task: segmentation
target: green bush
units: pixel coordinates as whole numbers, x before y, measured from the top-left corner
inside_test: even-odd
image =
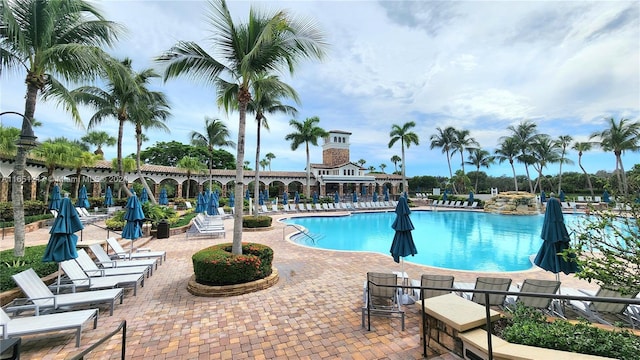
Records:
[[[25,224],[28,224],[42,220],[50,219],[54,218],[52,214],[48,213],[48,214],[25,216]],[[15,226],[13,221],[3,221],[5,222],[0,222],[0,228],[7,228]]]
[[[196,214],[193,209],[189,209],[191,210],[188,210],[179,218],[174,223],[170,224],[170,228],[176,228],[188,225],[195,216],[197,216],[197,212]]]
[[[270,216],[266,216],[262,215],[256,216],[248,215],[250,216],[244,216],[243,219],[243,228],[263,228],[270,227],[272,223],[272,219]]]
[[[112,230],[119,231],[123,229],[126,222],[124,219],[125,212],[124,210],[120,210],[115,212],[111,218],[105,220],[105,224],[108,229]]]
[[[13,249],[5,250],[0,253],[0,291],[6,291],[14,288],[17,286],[11,277],[11,276],[15,274],[31,268],[41,277],[44,277],[58,271],[58,265],[54,262],[49,262],[45,263],[41,261],[46,247],[46,245],[26,247],[24,257],[15,257],[13,254]]]
[[[24,212],[25,216],[34,216],[43,214],[48,213],[48,209],[46,205],[41,201],[37,200],[25,200],[24,205]],[[13,207],[11,202],[0,202],[0,217],[6,221],[13,221]]]
[[[621,329],[613,330],[608,330],[595,327],[588,322],[584,320],[577,324],[573,324],[567,321],[559,319],[552,322],[547,322],[546,318],[540,311],[520,305],[515,310],[513,317],[508,325],[504,328],[499,336],[512,343],[534,346],[559,350],[607,357],[625,360],[637,359],[640,346],[640,338],[629,331]]]
[[[206,285],[228,285],[244,283],[264,278],[270,275],[272,271],[273,251],[271,248],[264,245],[253,243],[242,243],[242,255],[235,255],[231,253],[232,244],[227,243],[213,246],[199,251],[192,256],[193,267],[197,282]]]

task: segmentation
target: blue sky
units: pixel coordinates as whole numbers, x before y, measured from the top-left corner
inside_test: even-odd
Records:
[[[617,1],[529,1],[525,2],[475,1],[430,2],[424,1],[332,1],[260,2],[230,1],[231,15],[243,22],[251,5],[264,10],[286,9],[296,16],[314,19],[326,35],[329,46],[325,61],[301,63],[293,77],[283,73],[283,78],[297,90],[302,100],[297,120],[318,115],[323,129],[351,131],[351,160],[366,159],[365,167],[387,164],[386,172],[393,171],[392,156],[401,154],[399,145],[388,148],[390,125],[415,121],[420,144],[406,149],[407,175],[448,175],[446,158],[439,149],[429,150],[430,138],[437,128],[451,126],[468,130],[483,148],[492,152],[501,136],[509,135],[507,127],[525,120],[535,121],[540,132],[553,136],[570,135],[577,141],[586,141],[591,133],[605,129],[605,117],[640,119],[640,3]],[[157,1],[108,1],[96,2],[107,18],[125,25],[129,32],[110,53],[118,58],[131,57],[136,70],[159,66],[151,60],[180,40],[196,41],[212,54],[205,37],[210,35],[205,18],[207,3],[203,1]],[[232,133],[232,140],[237,141],[237,113],[226,114],[216,106],[214,88],[185,79],[154,83],[154,89],[166,92],[172,107],[172,116],[168,123],[171,133],[148,131],[147,147],[158,141],[177,141],[188,143],[190,130],[204,132],[204,116],[224,119]],[[292,130],[288,124],[291,116],[273,115],[268,118],[271,131],[262,133],[261,158],[268,152],[275,153],[272,170],[304,171],[306,161],[303,147],[293,153],[284,138]],[[69,116],[53,104],[39,101],[35,117],[44,124],[35,131],[40,140],[60,136],[79,139],[87,130],[74,126]],[[0,110],[24,111],[24,72],[3,72],[0,78]],[[583,163],[588,172],[615,169],[614,154],[594,150],[583,155]],[[249,116],[247,124],[246,160],[255,160],[255,121]],[[511,175],[511,168],[506,163],[482,170],[493,176]],[[128,155],[136,150],[132,127],[128,125],[123,152]],[[625,169],[640,161],[640,153],[626,153],[623,158]],[[576,152],[567,155],[576,165],[565,165],[563,171],[579,171]],[[19,119],[3,115],[1,120],[4,126],[19,126]],[[320,146],[311,148],[311,162],[321,162],[321,150]],[[116,119],[98,128],[117,135]],[[543,174],[558,174],[558,165],[550,165]],[[115,157],[116,148],[105,148],[105,158]],[[454,171],[460,167],[459,154],[451,160]],[[83,108],[83,120],[87,123],[92,111]],[[516,172],[524,175],[524,167],[516,166]]]

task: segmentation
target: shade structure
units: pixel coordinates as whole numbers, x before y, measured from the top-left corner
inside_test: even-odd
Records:
[[[198,213],[202,213],[206,210],[206,206],[207,202],[205,199],[204,194],[201,192],[199,192],[196,202],[196,207],[195,212]]]
[[[107,207],[113,206],[114,203],[113,198],[112,191],[110,186],[108,186],[105,192],[105,195],[104,206]]]
[[[218,208],[217,210],[219,201],[218,200],[218,196],[216,192],[212,192],[210,195],[207,205],[207,214],[212,215],[219,215]]]
[[[289,193],[285,192],[283,194],[283,204],[288,204],[288,194]]]
[[[534,264],[548,271],[558,274],[561,272],[568,274],[577,272],[577,263],[574,261],[567,261],[559,254],[569,247],[570,237],[564,222],[561,205],[558,199],[550,198],[547,203],[541,236],[544,241],[534,260]]]
[[[340,201],[340,197],[338,192],[336,191],[334,194],[334,203],[339,203]]]
[[[143,204],[149,201],[148,194],[146,188],[143,188],[141,192],[141,194],[139,200],[141,204]]]
[[[294,203],[297,204],[300,202],[300,197],[298,191],[296,191],[294,197]]]
[[[50,196],[48,209],[51,210],[56,210],[56,211],[60,209],[61,203],[62,197],[61,199],[60,189],[58,185],[54,185]]]
[[[543,203],[546,202],[546,195],[544,191],[541,191],[540,197],[540,201]]]
[[[133,195],[128,198],[126,206],[126,210],[124,218],[126,222],[122,232],[122,238],[133,240],[131,246],[133,250],[133,242],[139,238],[143,236],[142,227],[145,217],[144,213],[137,195],[133,191]]]
[[[561,189],[559,193],[559,198],[561,202],[564,202],[565,200],[565,196],[566,196],[563,190]]]
[[[80,188],[79,192],[78,197],[76,204],[77,207],[86,208],[86,209],[90,208],[90,205],[88,200],[87,191],[85,185],[84,185]]]
[[[378,196],[377,191],[373,193],[373,197],[372,201],[374,202],[377,202],[378,200]]]
[[[317,204],[318,202],[318,196],[317,192],[314,191],[312,199],[313,200],[313,204]]]
[[[610,201],[610,196],[608,192],[608,191],[605,190],[603,193],[602,197],[602,201],[606,203],[609,203]]]
[[[358,197],[356,192],[354,191],[352,194],[352,201],[353,203],[357,203],[358,201]]]
[[[468,202],[473,202],[474,200],[474,194],[473,192],[469,192]]]
[[[46,247],[42,262],[60,262],[76,258],[78,256],[76,251],[77,237],[74,233],[83,229],[84,227],[77,212],[73,206],[69,198],[65,198],[60,201],[60,206],[58,210],[58,214],[53,223],[49,232],[51,235]]]
[[[167,193],[166,188],[162,188],[160,193],[159,196],[158,203],[161,205],[168,205],[168,197]]]
[[[234,192],[231,192],[229,196],[228,202],[228,206],[232,208],[235,206],[235,201]]]
[[[385,187],[384,196],[384,201],[389,201],[389,189],[386,185]]]

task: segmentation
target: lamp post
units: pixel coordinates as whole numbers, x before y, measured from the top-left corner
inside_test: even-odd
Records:
[[[11,114],[21,116],[23,119],[21,131],[19,138],[16,144],[21,147],[30,148],[37,146],[36,137],[33,132],[31,120],[24,115],[20,113],[12,111],[6,111],[1,113],[0,112],[0,116],[7,114]]]

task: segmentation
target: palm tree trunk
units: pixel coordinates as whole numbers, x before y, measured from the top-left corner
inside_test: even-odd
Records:
[[[582,154],[582,152],[579,153],[579,158],[578,160],[579,166],[583,172],[585,174],[590,191],[592,198],[594,195],[593,187],[592,185],[589,174],[586,171],[583,166],[581,162]]]
[[[534,193],[533,183],[532,182],[528,168],[528,166],[529,165],[525,164],[525,168],[528,181],[531,193]]]
[[[259,168],[260,146],[261,136],[260,132],[261,126],[261,121],[258,117],[257,122],[257,138],[256,145],[255,168],[254,192],[254,216],[258,216],[259,202],[259,193],[260,195],[259,187],[260,183],[259,182]]]
[[[628,196],[628,186],[625,172],[621,157],[621,154],[616,152],[616,160],[617,164],[616,168],[619,168],[618,174],[618,178],[622,186],[623,193]]]
[[[142,184],[143,188],[145,188],[147,192],[149,199],[153,205],[157,205],[157,203],[153,193],[148,185],[146,180],[143,176],[141,172],[141,164],[140,157],[142,141],[141,135],[142,135],[141,129],[136,128],[136,143],[137,147],[136,152],[136,160],[137,174]]]
[[[558,179],[559,179],[558,186],[558,194],[559,194],[562,188],[562,169],[564,161],[564,148],[563,150],[563,155],[560,162],[559,168],[559,172]]]
[[[408,185],[406,180],[405,171],[406,167],[405,158],[405,152],[404,141],[405,140],[401,139],[401,144],[402,164],[402,169],[401,167],[402,174],[402,178],[403,190],[406,194],[406,195],[408,199]]]
[[[447,149],[446,153],[448,165],[448,167],[450,174],[450,179],[453,179],[453,175],[451,166],[450,157],[449,151]],[[452,183],[452,185],[454,193],[458,193],[457,192],[455,184],[456,183]],[[404,163],[404,156],[403,158],[403,165]],[[404,174],[404,169],[403,172]]]
[[[310,154],[308,142],[306,142],[306,196],[308,200],[310,197]]]
[[[517,177],[513,160],[510,160],[510,166],[511,164],[514,179],[515,191],[518,191],[518,186]]]
[[[246,114],[247,105],[251,98],[251,96],[246,86],[242,86],[238,95],[239,109],[239,117],[238,134],[237,147],[236,170],[235,196],[234,223],[232,250],[232,254],[242,255],[242,238],[243,216],[243,199],[242,195],[244,188],[244,156],[245,148]]]
[[[480,168],[478,165],[476,173],[476,179],[474,188],[474,192],[477,193],[478,182],[479,176],[479,172]]]
[[[122,151],[123,131],[125,118],[119,118],[119,124],[117,146],[117,169],[119,177],[120,189],[125,191],[126,196],[129,197],[132,195],[127,186],[127,182],[125,180],[122,159]]]

